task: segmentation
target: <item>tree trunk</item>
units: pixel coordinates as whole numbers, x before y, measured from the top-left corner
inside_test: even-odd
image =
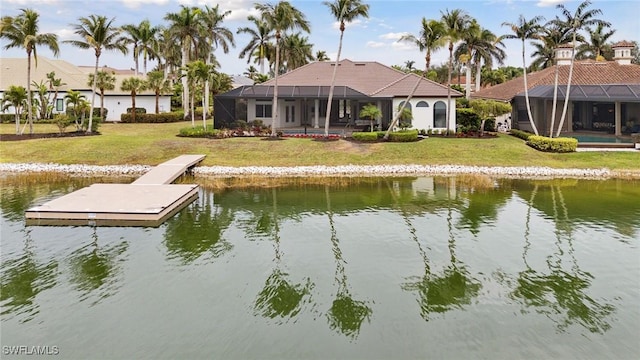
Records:
[[[451,92],[451,88],[452,70],[453,66],[452,62],[453,54],[453,44],[451,41],[449,44],[449,52],[448,75],[447,97],[446,120],[446,127],[445,136],[448,136],[450,124]]]
[[[183,107],[184,117],[186,119],[188,115],[189,109],[189,90],[187,80],[186,72],[186,68],[188,52],[184,44],[182,47],[181,71],[182,74],[181,81],[183,89],[182,96]],[[186,44],[190,44],[187,41]]]
[[[31,52],[27,51],[28,56],[27,69],[27,87],[26,85],[27,93],[27,99],[28,117],[27,121],[29,122],[30,128],[30,134],[33,134],[32,113],[32,93],[30,88],[31,86]]]
[[[574,67],[575,50],[576,36],[576,31],[574,28],[572,47],[572,52],[570,65],[567,85],[564,103],[563,109],[560,121],[556,135],[556,137],[559,137],[562,129],[567,111],[571,86],[573,69]]]
[[[277,134],[276,130],[276,126],[278,118],[278,83],[279,65],[280,67],[279,60],[280,50],[279,46],[280,34],[279,30],[277,30],[276,35],[276,54],[274,76],[274,84],[275,82],[274,90],[272,108],[272,127],[271,136],[276,136]]]
[[[527,74],[525,58],[525,42],[523,38],[522,43],[522,49],[523,71],[523,79],[524,83],[525,97],[527,112],[529,120],[531,126],[534,131],[535,135],[539,135],[537,128],[533,120],[528,93],[528,89]]]
[[[476,63],[476,67],[475,86],[475,91],[479,91],[481,86],[481,61],[478,60]]]
[[[335,84],[335,79],[339,65],[339,63],[341,52],[343,39],[344,31],[341,31],[340,35],[338,51],[333,71],[331,83],[329,91],[327,109],[326,111],[324,137],[328,137],[329,133],[329,127],[331,111],[333,97]]]
[[[470,61],[471,60],[467,61],[466,72],[466,76],[465,87],[466,87],[465,91],[466,99],[470,101],[471,91],[471,63]]]
[[[159,95],[160,95],[159,91],[156,90],[155,93],[155,113],[158,114],[159,114]]]
[[[90,106],[89,120],[88,127],[86,132],[91,134],[92,130],[93,112],[95,98],[96,86],[98,74],[99,60],[99,55],[96,55],[96,59],[95,63],[94,74],[92,88],[92,98]]]
[[[192,127],[195,128],[195,90],[191,95],[190,103],[191,107],[191,117]]]
[[[559,77],[559,66],[556,62],[555,67],[555,73],[554,88],[552,106],[552,112],[549,133],[549,137],[552,138],[553,136],[554,129],[556,116],[557,100],[558,85]]]
[[[203,95],[203,127],[206,131],[206,118],[209,102],[209,75],[205,80]],[[210,57],[208,54],[205,59],[205,64],[207,67],[207,72],[208,70]],[[212,44],[208,44],[210,50],[212,48]]]
[[[101,89],[100,97],[101,101],[101,107],[100,111],[101,121],[105,122],[104,115],[104,91],[105,90]]]
[[[136,104],[135,99],[136,95],[135,92],[132,92],[132,122],[135,123],[136,123],[136,112],[137,114],[136,108]]]
[[[16,135],[20,135],[20,116],[17,106],[15,109],[15,119],[16,131]]]

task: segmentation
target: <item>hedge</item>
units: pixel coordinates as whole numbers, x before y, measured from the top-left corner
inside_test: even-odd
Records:
[[[543,137],[545,136],[530,135],[526,144],[540,151],[562,153],[575,152],[578,144],[578,140],[574,138],[569,138],[563,137],[555,138]]]
[[[395,132],[391,132],[389,136],[389,141],[396,142],[410,142],[417,141],[418,139],[418,131],[416,130],[403,130]]]
[[[374,142],[378,140],[378,134],[375,132],[353,132],[352,135],[353,139],[357,141],[368,142]]]
[[[530,139],[528,138],[534,134],[528,132],[516,129],[511,129],[510,132],[511,135],[519,138],[526,141],[526,140]]]
[[[135,122],[138,123],[167,123],[183,121],[185,120],[179,115],[181,114],[170,112],[172,113],[148,114],[144,114],[136,113]],[[120,122],[124,123],[132,123],[132,114],[126,113],[127,114],[121,114]]]
[[[201,126],[182,128],[179,132],[179,136],[184,137],[219,137],[220,131],[211,127],[203,128],[205,127]]]
[[[466,130],[471,131],[478,131],[480,127],[481,123],[481,119],[480,118],[473,109],[467,108],[456,108],[456,121],[457,125]]]

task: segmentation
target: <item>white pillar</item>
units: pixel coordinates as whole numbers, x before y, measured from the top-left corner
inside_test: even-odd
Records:
[[[621,129],[622,131],[621,112],[621,104],[618,100],[615,103],[615,112],[614,110],[615,116],[615,135],[618,136],[622,135]]]
[[[319,99],[315,99],[314,102],[314,128],[319,128],[319,108],[320,104]]]

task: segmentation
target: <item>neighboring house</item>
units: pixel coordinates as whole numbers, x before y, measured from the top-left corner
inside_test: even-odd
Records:
[[[343,127],[366,126],[370,120],[358,118],[359,111],[367,104],[374,104],[382,111],[382,118],[377,121],[378,126],[387,127],[419,79],[420,83],[414,96],[407,106],[413,113],[412,128],[422,130],[446,128],[447,87],[413,74],[407,74],[376,62],[358,62],[345,59],[340,61],[336,76],[332,107],[329,120],[332,127]],[[313,62],[284,74],[278,77],[278,104],[279,114],[275,128],[292,128],[306,126],[317,128],[324,127],[328,97],[333,71],[335,66],[335,62]],[[215,112],[216,126],[230,123],[236,120],[262,120],[269,126],[272,122],[272,101],[275,82],[273,79],[261,84],[242,86],[223,94],[217,95],[215,99]],[[463,96],[458,91],[451,90],[452,97],[449,129],[456,129],[455,106],[455,98]]]
[[[79,91],[86,97],[87,101],[91,101],[91,88],[88,84],[89,74],[93,73],[95,67],[85,66],[77,66],[63,60],[56,60],[38,56],[38,66],[32,59],[31,74],[31,80],[37,83],[43,82],[48,86],[46,75],[51,72],[55,72],[55,77],[61,79],[64,85],[58,88],[57,98],[54,99],[55,89],[49,89],[51,105],[53,105],[53,113],[62,113],[66,112],[65,96],[69,90]],[[115,73],[116,83],[114,90],[105,91],[104,106],[108,111],[106,121],[119,121],[121,114],[126,113],[126,109],[131,107],[131,94],[120,89],[123,80],[134,75],[131,70],[120,70],[104,67],[99,70],[106,70]],[[27,80],[27,58],[0,58],[0,70],[2,74],[0,78],[0,98],[11,85],[26,87]],[[147,113],[155,113],[155,96],[153,92],[148,90],[136,96],[136,107],[145,108]],[[160,112],[170,111],[170,95],[161,95],[159,101]],[[94,107],[100,108],[100,92],[97,88]],[[3,113],[13,113],[13,108],[9,108]]]
[[[568,108],[562,132],[587,131],[610,133],[617,135],[640,131],[640,65],[631,64],[631,51],[633,43],[623,41],[613,45],[614,61],[576,60],[574,64]],[[556,66],[527,75],[532,115],[540,135],[548,135],[550,131]],[[528,118],[525,100],[523,78],[519,77],[498,85],[473,93],[471,98],[480,98],[511,102],[513,107],[512,116],[512,127],[524,130],[532,131]],[[558,67],[558,93],[554,126],[554,136],[557,129],[563,108],[571,59],[571,47],[565,45],[556,49],[556,60]]]

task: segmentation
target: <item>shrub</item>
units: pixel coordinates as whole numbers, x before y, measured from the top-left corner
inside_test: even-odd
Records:
[[[246,121],[242,120],[236,120],[231,124],[231,128],[235,129],[239,129],[244,130],[248,129],[248,125]]]
[[[548,152],[555,152],[560,153],[575,152],[577,147],[578,143],[577,139],[573,138],[559,137],[561,138],[548,138],[548,137],[532,135],[528,137],[527,144],[530,146],[538,150]]]
[[[378,134],[375,132],[353,132],[352,135],[353,139],[357,141],[366,142],[374,142],[378,140]]]
[[[54,117],[53,121],[57,126],[61,134],[65,132],[66,129],[72,122],[71,118],[68,115],[64,114],[56,114]]]
[[[494,132],[496,129],[495,122],[495,118],[487,118],[485,122],[484,129],[484,131],[489,131]]]
[[[418,131],[416,130],[403,130],[399,131],[390,133],[389,140],[389,141],[396,142],[408,142],[417,141],[418,139]]]
[[[510,132],[511,135],[519,138],[526,141],[529,137],[533,135],[533,134],[528,132],[516,129],[511,129]]]
[[[456,122],[459,127],[468,131],[478,131],[480,127],[481,122],[480,118],[473,109],[467,108],[456,108]]]
[[[205,130],[203,126],[197,126],[195,127],[189,127],[180,129],[179,136],[186,137],[218,137],[220,131],[211,127],[207,127]]]
[[[15,114],[0,114],[0,122],[3,123],[10,123],[15,122]]]
[[[94,108],[93,111],[93,117],[100,117],[101,114],[100,113],[101,108]],[[108,113],[108,109],[106,108],[104,108],[104,118],[107,118]]]
[[[183,121],[183,119],[178,112],[173,112],[171,113],[149,114],[136,114],[136,123],[169,123]],[[125,114],[121,114],[120,122],[124,123],[132,123],[132,115],[129,113]]]
[[[143,108],[135,107],[136,115],[141,114],[146,114],[146,110],[147,109]],[[127,108],[126,111],[127,114],[131,114],[133,108]]]
[[[98,130],[101,124],[102,120],[100,117],[95,117],[92,120],[91,132],[98,132]],[[85,131],[87,130],[89,122],[87,117],[82,123],[82,130]]]

